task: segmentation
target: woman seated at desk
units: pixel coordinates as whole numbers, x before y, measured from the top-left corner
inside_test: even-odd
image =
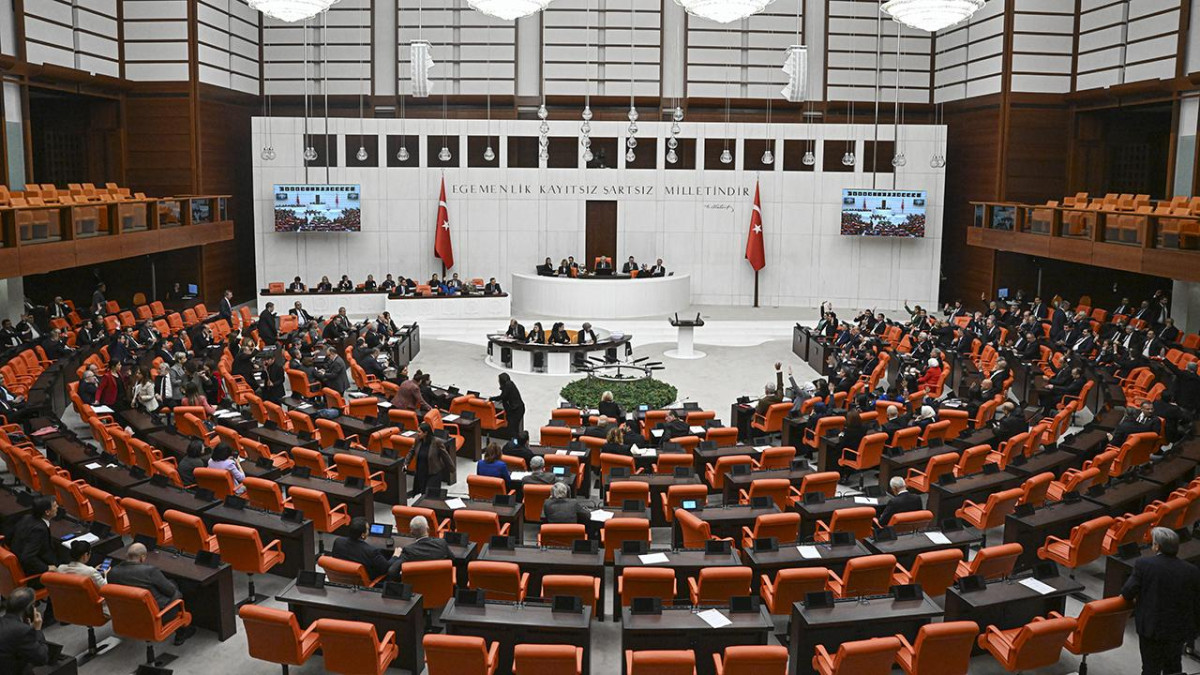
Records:
[[[507,464],[503,461],[501,447],[498,443],[492,442],[485,448],[483,456],[477,463],[476,473],[480,476],[497,477],[505,480],[506,489],[512,489],[513,481]]]
[[[321,281],[317,285],[315,289],[318,292],[327,293],[332,291],[334,289],[328,276],[322,276]]]
[[[546,344],[547,338],[545,331],[540,322],[535,322],[528,334],[527,342],[541,344]]]
[[[552,327],[549,338],[549,344],[570,344],[571,340],[570,336],[566,330],[563,322],[556,322]]]
[[[342,275],[337,287],[338,292],[354,292],[354,285],[347,275]]]

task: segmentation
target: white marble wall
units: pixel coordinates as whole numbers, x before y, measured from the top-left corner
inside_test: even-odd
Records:
[[[301,120],[273,118],[269,128],[277,159],[267,163],[258,156],[267,129],[262,118],[254,121],[254,158],[257,276],[260,287],[299,274],[311,283],[324,273],[332,277],[353,269],[356,282],[372,271],[379,280],[386,271],[424,278],[441,268],[432,253],[439,178],[446,178],[457,271],[464,277],[495,276],[506,284],[512,271],[529,271],[545,257],[584,256],[586,200],[619,200],[618,258],[633,254],[642,262],[662,256],[669,270],[692,274],[694,304],[751,305],[755,275],[743,257],[756,177],[761,181],[762,210],[765,222],[767,263],[759,278],[763,305],[813,306],[826,299],[838,306],[897,308],[905,301],[934,304],[938,287],[945,169],[930,169],[928,162],[935,143],[935,126],[901,127],[902,147],[910,162],[896,175],[862,173],[861,159],[855,173],[784,172],[778,158],[773,172],[743,171],[740,155],[733,171],[663,170],[667,124],[640,122],[639,138],[659,136],[658,170],[512,169],[332,168],[327,182],[362,184],[364,228],[356,234],[280,233],[272,232],[272,184],[326,181],[326,169],[302,168]],[[841,189],[872,186],[929,192],[927,233],[924,239],[858,238],[839,235]],[[865,139],[891,140],[892,127],[772,125],[769,132],[777,140],[776,157],[782,156],[784,138],[857,139],[860,159]],[[339,154],[344,158],[345,133],[356,148],[358,132],[379,135],[380,151],[386,151],[385,135],[401,133],[401,120],[331,120],[330,131],[340,135]],[[682,135],[702,139],[706,136],[764,138],[766,126],[685,123]],[[537,136],[537,120],[491,122],[490,133],[501,137],[496,146],[502,168],[507,162],[506,135]],[[458,155],[466,150],[466,136],[489,134],[484,120],[451,121],[444,127]],[[750,196],[702,197],[666,195],[669,188],[740,187]],[[442,120],[405,120],[404,134],[443,135]],[[593,122],[593,137],[622,137],[624,123]],[[520,194],[461,193],[471,186],[519,186]],[[574,135],[578,122],[551,122],[551,136]],[[605,191],[636,185],[649,193],[609,197]],[[572,187],[578,194],[539,194],[542,185]],[[309,129],[318,134],[324,122],[315,121]]]

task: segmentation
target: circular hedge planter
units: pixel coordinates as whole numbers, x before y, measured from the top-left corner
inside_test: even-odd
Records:
[[[585,408],[597,408],[604,391],[611,391],[616,402],[625,410],[635,410],[638,406],[645,405],[652,409],[662,408],[675,401],[677,396],[677,388],[662,381],[648,378],[640,380],[623,382],[606,381],[589,377],[568,383],[559,391],[562,398],[569,402]]]

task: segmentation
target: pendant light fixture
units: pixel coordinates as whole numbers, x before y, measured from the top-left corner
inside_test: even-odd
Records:
[[[400,108],[400,147],[397,152],[396,159],[403,163],[407,163],[411,157],[410,153],[406,146],[406,139],[404,126],[405,116],[405,98],[402,91],[403,85],[403,81],[402,79],[398,81],[398,89]]]
[[[357,151],[355,157],[358,162],[366,162],[369,156],[364,144],[364,128],[365,124],[364,119],[365,80],[363,79],[364,63],[363,54],[365,51],[365,41],[363,38],[366,30],[360,31],[359,57],[359,67],[360,109],[359,113],[360,123],[359,146]]]
[[[590,137],[591,127],[590,123],[593,117],[590,102],[592,66],[591,42],[592,38],[591,13],[591,0],[588,0],[585,9],[585,105],[581,113],[582,122],[580,126],[580,144],[583,149],[583,158],[585,166],[595,158],[591,149],[592,142]]]
[[[803,165],[812,167],[816,164],[815,151],[815,140],[816,132],[813,128],[813,124],[812,120],[819,115],[812,107],[811,102],[806,102],[805,107],[807,108],[803,113],[805,136],[805,152],[801,160]]]
[[[722,164],[732,164],[733,158],[729,148],[730,101],[730,64],[727,60],[726,66],[725,99],[725,123],[724,132],[723,149],[719,159]]]
[[[311,111],[310,107],[309,86],[309,49],[308,45],[309,31],[309,24],[306,18],[303,28],[304,72],[304,106],[305,110],[304,123],[304,147],[302,153],[303,159],[307,162],[311,162],[317,159],[317,154],[315,148],[311,144],[311,137],[309,131],[309,119]]]
[[[626,117],[629,121],[626,144],[628,149],[625,157],[627,164],[636,161],[635,147],[637,147],[637,140],[636,135],[638,131],[637,121],[639,117],[635,104],[636,88],[635,70],[636,66],[636,47],[635,43],[636,25],[636,0],[632,0],[631,4],[630,15],[631,24],[630,29],[630,106]]]
[[[903,109],[900,99],[900,85],[902,53],[902,24],[896,23],[897,35],[895,97],[893,123],[893,131],[894,153],[892,160],[893,167],[898,169],[907,165],[907,159],[903,151],[902,141],[903,115]]]
[[[549,140],[548,136],[550,129],[548,122],[549,112],[546,104],[545,51],[543,48],[540,58],[540,76],[542,100],[537,112],[537,116],[541,121],[539,128],[539,160],[546,163],[549,158]],[[545,45],[545,15],[539,17],[541,38],[541,44]]]
[[[325,176],[326,183],[330,183],[330,168],[333,162],[331,161],[330,142],[328,74],[328,29],[327,24],[328,12],[321,13],[322,20],[321,33],[321,84],[323,96],[324,113],[323,118],[324,124],[323,129]]]
[[[880,9],[898,23],[919,30],[932,33],[950,27],[968,19],[985,5],[986,0],[889,0],[881,5]]]
[[[496,159],[496,155],[492,145],[492,138],[490,134],[490,97],[491,93],[490,86],[491,64],[490,66],[491,48],[490,35],[491,23],[489,20],[485,28],[487,54],[486,57],[487,64],[486,87],[486,145],[483,155],[484,160],[490,163]]]
[[[667,163],[674,164],[678,162],[678,156],[677,152],[678,142],[677,136],[681,132],[680,123],[683,120],[684,112],[677,98],[676,103],[672,116],[672,123],[670,127],[670,136],[667,140],[668,151],[666,155]]]
[[[271,96],[265,81],[262,84],[264,125],[266,134],[266,143],[260,151],[260,156],[263,161],[273,161],[276,157],[276,152],[273,146],[273,138],[271,130]],[[267,64],[269,67],[269,60]]]
[[[451,161],[453,156],[448,146],[447,125],[447,97],[445,92],[443,92],[442,108],[443,122],[443,142],[438,154],[438,160],[444,163]]]
[[[856,141],[852,139],[847,141],[845,151],[842,158],[842,164],[845,166],[852,166],[856,165],[857,158],[854,150],[856,146]],[[855,132],[854,127],[854,108],[853,101],[847,96],[848,121],[849,131],[852,136]],[[856,29],[851,28],[851,63],[857,63],[856,48],[857,38]]]
[[[729,23],[744,19],[761,11],[774,0],[675,0],[676,4],[684,8],[688,14],[719,23]]]
[[[269,17],[288,23],[293,23],[302,20],[306,21],[327,9],[338,0],[246,0],[249,7]]]
[[[764,152],[761,157],[761,163],[765,165],[773,165],[774,159],[774,155],[772,150],[773,142],[770,131],[772,101],[770,97],[767,99],[766,122],[766,135]]]

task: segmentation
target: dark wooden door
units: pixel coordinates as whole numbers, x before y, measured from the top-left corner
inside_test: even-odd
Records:
[[[616,201],[587,201],[586,208],[586,250],[585,259],[581,262],[589,269],[593,268],[595,259],[599,256],[607,256],[613,260],[615,266],[617,259],[617,226],[618,206]]]

